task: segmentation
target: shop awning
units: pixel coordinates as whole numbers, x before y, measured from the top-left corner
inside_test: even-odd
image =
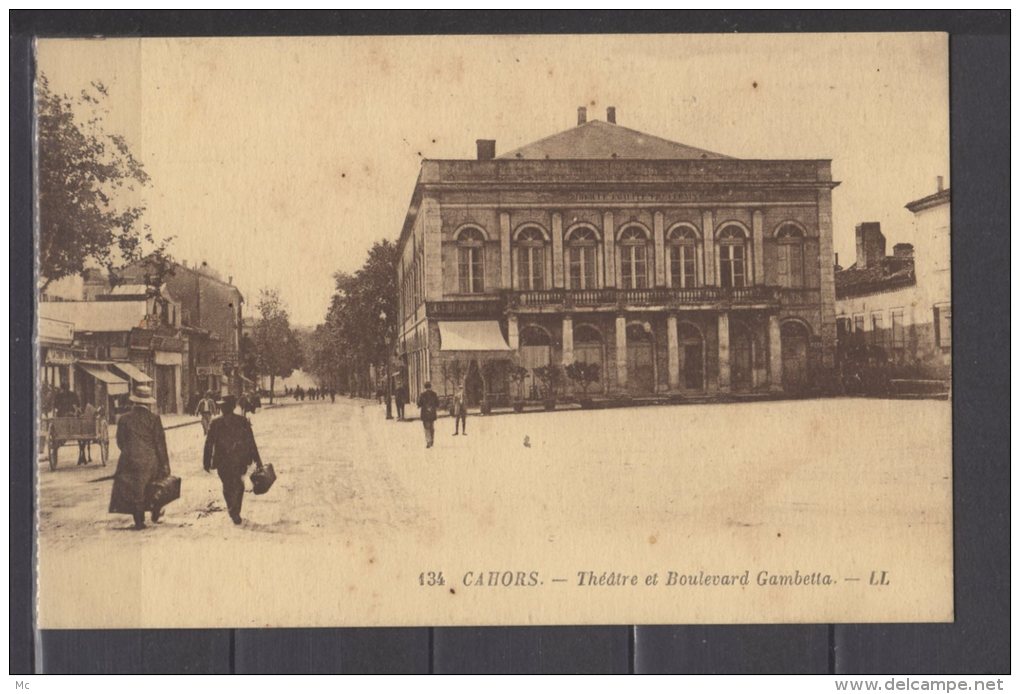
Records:
[[[441,351],[489,351],[508,352],[513,351],[504,338],[497,321],[439,321],[439,325],[441,340]]]
[[[128,382],[123,378],[113,373],[104,365],[96,365],[79,363],[78,366],[87,373],[102,382],[103,382],[109,395],[116,395],[128,393]]]
[[[126,362],[115,362],[113,366],[127,376],[133,381],[139,383],[147,383],[152,382],[153,379],[137,367],[130,363]]]

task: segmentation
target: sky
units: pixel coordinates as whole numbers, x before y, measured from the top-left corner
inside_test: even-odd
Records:
[[[576,125],[577,106],[587,105],[589,118],[605,119],[605,106],[616,106],[618,124],[703,149],[748,159],[831,159],[834,179],[842,182],[833,192],[834,245],[844,267],[853,261],[855,224],[879,220],[890,245],[911,240],[911,217],[904,204],[934,192],[938,175],[949,185],[948,40],[945,34],[683,35],[132,39],[43,39],[37,44],[38,67],[56,91],[75,94],[95,79],[107,84],[107,130],[122,134],[153,180],[140,199],[148,207],[145,220],[159,236],[175,236],[171,252],[181,261],[206,262],[233,279],[252,304],[263,286],[279,289],[296,325],[321,323],[333,290],[333,272],[357,270],[375,240],[398,238],[422,159],[474,159],[476,139],[496,139],[498,154]]]

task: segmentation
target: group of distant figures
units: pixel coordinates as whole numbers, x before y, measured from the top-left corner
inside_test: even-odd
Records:
[[[336,397],[336,390],[332,388],[319,388],[311,387],[306,390],[299,385],[293,389],[285,387],[284,396],[293,396],[296,401],[303,401],[307,398],[309,400],[323,400],[328,397],[330,401],[335,403]]]
[[[103,409],[87,402],[82,407],[76,394],[70,390],[66,383],[61,385],[60,389],[54,397],[53,406],[55,417],[75,417],[84,419],[93,428],[98,418],[104,414]],[[78,443],[79,449],[78,465],[85,465],[92,462],[91,453],[92,439],[80,439]]]

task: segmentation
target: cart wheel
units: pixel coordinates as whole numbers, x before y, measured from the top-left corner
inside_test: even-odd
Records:
[[[58,459],[58,455],[60,443],[54,439],[52,431],[50,431],[47,440],[47,444],[49,463],[51,471],[57,469]]]

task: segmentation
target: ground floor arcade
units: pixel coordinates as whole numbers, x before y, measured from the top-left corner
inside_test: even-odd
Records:
[[[505,339],[475,350],[446,349],[453,341],[443,337],[449,323],[431,321],[415,348],[403,354],[410,393],[419,393],[427,379],[441,396],[450,396],[463,382],[470,402],[480,402],[484,395],[494,401],[545,399],[552,388],[559,397],[698,395],[775,392],[800,393],[811,387],[821,366],[821,342],[808,319],[762,310],[704,311],[649,311],[549,313],[512,313],[499,322],[499,332]],[[561,373],[558,383],[550,386],[547,367],[565,367],[578,362],[593,365],[597,378],[585,385]]]

